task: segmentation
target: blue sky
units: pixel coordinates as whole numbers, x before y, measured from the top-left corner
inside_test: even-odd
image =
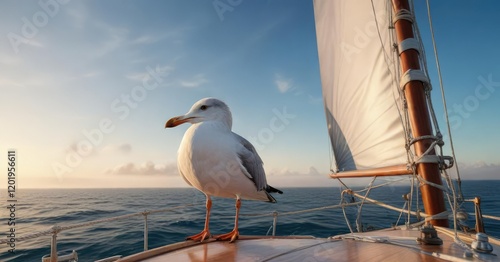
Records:
[[[1,150],[16,149],[19,157],[18,182],[25,187],[173,187],[186,186],[176,170],[176,151],[187,125],[165,131],[163,123],[171,117],[186,113],[193,103],[204,97],[217,97],[227,102],[233,113],[233,130],[253,142],[263,158],[270,183],[277,186],[328,186],[336,183],[326,177],[330,166],[330,150],[321,95],[312,3],[308,1],[236,1],[223,13],[214,8],[214,1],[52,1],[0,1],[0,82]],[[499,4],[494,1],[484,2],[480,5],[465,1],[455,7],[432,0],[434,23],[458,158],[465,178],[476,176],[487,178],[499,174],[500,162],[497,155],[500,105],[500,70],[498,45],[500,34],[496,14]],[[417,5],[418,19],[429,56],[432,52],[424,6]],[[443,119],[433,57],[429,61],[438,117]],[[490,87],[475,91],[487,82]]]

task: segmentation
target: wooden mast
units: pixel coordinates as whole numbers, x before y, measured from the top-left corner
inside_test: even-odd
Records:
[[[431,122],[424,89],[423,83],[419,81],[410,81],[405,87],[405,95],[407,102],[410,122],[412,129],[412,135],[416,138],[429,135],[433,135]],[[426,214],[433,215],[446,211],[443,193],[440,189],[434,187],[423,183],[420,187],[422,194],[422,198]],[[417,174],[427,181],[440,185],[442,185],[438,164],[434,163],[419,163],[417,166]],[[409,49],[401,53],[400,57],[402,66],[402,71],[405,72],[410,69],[420,70],[420,65],[417,51],[413,49]],[[398,44],[406,39],[414,37],[412,22],[404,19],[400,19],[395,23],[395,27]],[[428,139],[424,139],[414,143],[415,155],[420,156],[432,145],[432,140]],[[401,10],[411,10],[407,0],[392,0],[395,13],[397,13]],[[438,220],[431,220],[431,225],[448,227],[448,219],[440,219]],[[429,155],[435,155],[434,149]]]

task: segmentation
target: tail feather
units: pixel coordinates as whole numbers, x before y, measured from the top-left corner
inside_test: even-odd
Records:
[[[267,191],[265,192],[269,202],[273,203],[277,203],[276,199],[269,193]]]
[[[282,194],[284,193],[280,190],[273,187],[269,185],[267,185],[266,190],[269,193],[275,193]]]
[[[281,194],[283,193],[282,191],[271,186],[267,185],[265,191],[264,191],[267,197],[269,202],[274,203],[278,202],[276,200],[270,193],[277,193]]]

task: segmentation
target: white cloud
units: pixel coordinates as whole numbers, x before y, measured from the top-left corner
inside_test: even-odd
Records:
[[[102,151],[106,153],[118,153],[127,154],[131,152],[132,150],[132,146],[128,143],[121,143],[123,144],[108,145],[103,148]]]
[[[120,48],[126,41],[128,33],[128,30],[123,28],[114,28],[107,25],[100,24],[101,29],[106,33],[109,37],[102,42],[99,47],[96,48],[94,54],[95,57],[99,57],[103,56]]]
[[[202,74],[196,74],[192,79],[186,80],[181,80],[180,82],[181,86],[185,87],[190,88],[198,87],[207,82],[208,82],[208,79]]]
[[[126,153],[129,153],[132,149],[131,145],[127,143],[125,143],[120,145],[116,148],[121,152]]]
[[[478,162],[470,164],[459,163],[459,167],[461,178],[466,180],[469,179],[479,180],[498,179],[500,178],[500,164],[488,163],[480,161],[482,162]],[[450,171],[454,174],[454,168]]]
[[[105,171],[107,174],[122,175],[177,175],[178,173],[176,164],[172,163],[167,165],[155,164],[151,161],[148,161],[140,165],[137,165],[131,162],[114,167],[116,168],[109,169]]]
[[[164,39],[165,37],[166,36],[156,35],[143,35],[139,37],[138,37],[131,42],[134,44],[140,45],[145,44],[150,44],[158,42]]]
[[[142,72],[140,73],[131,73],[127,75],[125,75],[126,78],[134,81],[142,81],[148,74],[146,72]]]
[[[151,77],[150,72],[145,69],[141,72],[135,72],[124,75],[127,79],[139,82],[143,82],[145,80],[143,79],[148,79]],[[157,72],[161,72],[159,73],[163,76],[169,75],[168,74],[175,69],[173,66],[168,65],[162,66],[158,65],[155,67],[151,66],[151,69],[155,70]]]
[[[132,151],[132,147],[129,143],[115,144],[109,144],[101,148],[102,147],[95,146],[85,142],[85,141],[81,140],[81,141],[71,143],[65,150],[65,154],[71,154],[76,153],[82,156],[95,156],[101,154],[101,153],[106,154],[114,155],[119,154],[127,154]]]
[[[139,37],[134,40],[133,41],[134,44],[148,44],[156,42],[158,40],[156,40],[152,37],[148,35],[144,35]]]
[[[283,78],[281,75],[276,74],[275,77],[275,83],[278,89],[281,93],[285,93],[292,88],[292,80]]]
[[[318,172],[318,171],[315,167],[311,166],[307,172],[301,172],[288,169],[288,168],[280,170],[274,170],[270,172],[270,175],[283,176],[321,176],[322,174]],[[326,173],[325,176],[327,175]]]

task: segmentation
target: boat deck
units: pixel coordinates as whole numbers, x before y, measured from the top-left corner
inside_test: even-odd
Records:
[[[157,248],[127,257],[121,259],[120,262],[144,261],[150,262],[169,261],[400,261],[404,260],[409,261],[500,261],[499,257],[495,255],[482,255],[478,257],[471,256],[466,257],[464,249],[459,245],[455,243],[448,229],[440,229],[439,236],[443,241],[442,246],[422,245],[415,240],[420,236],[420,232],[415,230],[402,230],[388,229],[388,230],[368,232],[366,233],[341,235],[333,238],[318,238],[303,236],[276,237],[248,236],[242,236],[235,243],[223,242],[211,239],[202,243],[188,241]],[[500,250],[499,245],[494,245],[494,253]],[[464,242],[470,242],[471,238],[465,238]]]

